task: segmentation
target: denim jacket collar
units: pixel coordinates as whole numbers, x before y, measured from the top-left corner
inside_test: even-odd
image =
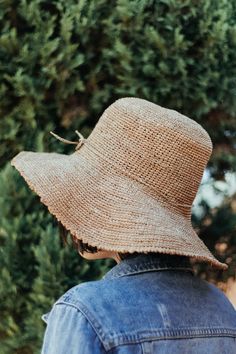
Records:
[[[168,255],[160,253],[156,255],[150,254],[143,254],[130,258],[122,260],[104,275],[102,279],[111,279],[128,275],[151,271],[166,270],[172,270],[176,269],[177,270],[190,271],[193,275],[195,274],[192,266],[190,262],[188,257],[176,255]]]

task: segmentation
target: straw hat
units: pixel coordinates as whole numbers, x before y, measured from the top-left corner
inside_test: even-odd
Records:
[[[91,245],[106,250],[121,252],[154,252],[190,256],[202,262],[207,262],[217,269],[227,269],[227,265],[218,261],[205,245],[194,230],[191,223],[191,208],[200,184],[205,167],[212,152],[212,142],[207,132],[195,121],[173,110],[164,108],[144,99],[133,97],[125,97],[115,101],[105,110],[87,140],[77,131],[80,138],[78,142],[63,141],[76,144],[76,150],[69,155],[56,153],[22,151],[15,156],[11,162],[25,179],[31,189],[40,196],[40,201],[45,204],[50,212],[76,237]]]

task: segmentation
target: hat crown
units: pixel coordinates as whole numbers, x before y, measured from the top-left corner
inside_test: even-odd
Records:
[[[212,152],[212,141],[204,128],[195,121],[174,110],[167,109],[144,99],[133,97],[126,97],[117,100],[105,110],[88,138],[88,146],[106,159],[121,172],[140,182],[147,193],[158,199],[168,203],[186,217],[191,214],[191,206],[198,190],[204,170]]]

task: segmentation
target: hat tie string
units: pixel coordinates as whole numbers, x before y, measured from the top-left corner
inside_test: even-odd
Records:
[[[75,132],[79,137],[80,138],[79,141],[75,142],[76,141],[71,141],[63,138],[54,133],[55,132],[50,131],[50,132],[54,137],[63,142],[69,144],[75,144],[77,145],[75,149],[76,150],[78,150],[82,145],[85,141],[86,140],[81,133],[77,130],[75,130]]]

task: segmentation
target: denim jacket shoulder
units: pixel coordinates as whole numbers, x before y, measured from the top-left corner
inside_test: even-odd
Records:
[[[195,338],[204,342],[204,338],[231,338],[228,348],[233,348],[236,342],[236,311],[223,293],[213,285],[201,279],[195,275],[192,267],[189,262],[188,258],[179,256],[167,257],[160,255],[156,257],[148,255],[140,255],[140,256],[124,260],[107,272],[101,280],[86,282],[76,286],[69,290],[56,302],[54,306],[60,305],[73,306],[86,318],[97,335],[106,352],[119,346],[141,345],[142,349],[141,353],[145,352],[146,345],[159,345],[165,341],[171,340],[172,345],[174,340]],[[137,346],[134,353],[140,353]],[[181,353],[182,349],[178,350],[174,353]],[[47,316],[43,318],[47,320]]]

